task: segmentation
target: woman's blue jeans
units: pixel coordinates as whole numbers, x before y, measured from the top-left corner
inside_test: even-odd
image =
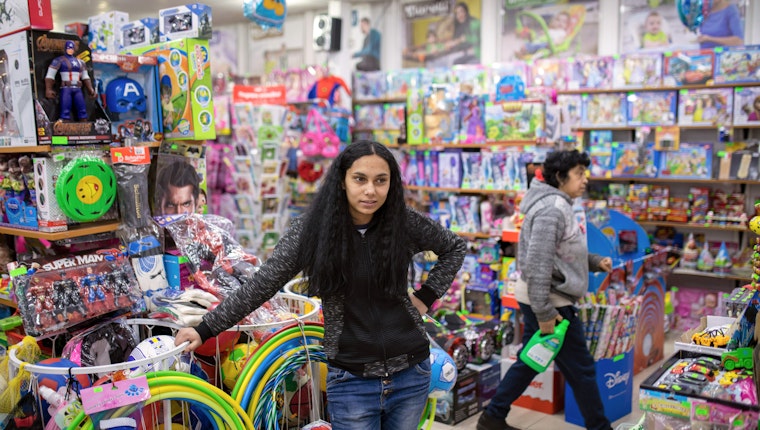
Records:
[[[611,430],[610,421],[605,417],[603,405],[596,381],[595,363],[587,348],[583,325],[576,313],[576,309],[572,306],[557,308],[561,316],[570,322],[563,345],[555,360],[557,365],[575,394],[580,411],[585,420],[586,428],[593,430]],[[495,395],[486,409],[486,413],[493,418],[502,419],[508,415],[512,403],[523,394],[537,373],[518,358],[500,382]],[[532,336],[538,329],[538,321],[530,306],[520,303],[524,324],[523,345],[527,344]]]
[[[417,430],[427,399],[431,374],[431,365],[429,360],[425,360],[419,364],[386,377],[376,377],[366,378],[357,376],[349,372],[332,366],[328,366],[327,385],[327,409],[333,430]]]

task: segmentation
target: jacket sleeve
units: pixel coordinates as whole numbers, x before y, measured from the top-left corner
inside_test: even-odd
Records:
[[[594,272],[600,272],[601,270],[599,266],[601,261],[606,257],[603,256],[598,254],[590,253],[589,252],[588,257],[589,271]]]
[[[203,341],[220,333],[236,324],[249,314],[267,301],[289,281],[299,273],[301,269],[297,258],[302,228],[302,219],[295,219],[285,234],[275,247],[272,254],[254,275],[246,279],[241,279],[242,286],[220,303],[218,307],[204,316],[202,321],[196,328]]]
[[[410,208],[408,212],[408,225],[413,240],[414,252],[431,251],[437,255],[438,259],[429,273],[427,280],[418,291],[414,293],[428,308],[449,289],[464,260],[466,249],[465,241],[454,233],[429,218]]]
[[[560,210],[555,208],[549,208],[534,217],[531,225],[526,260],[521,264],[522,270],[522,276],[528,286],[528,294],[532,310],[536,314],[538,321],[548,321],[556,317],[557,311],[552,305],[549,299],[551,288],[551,282],[558,245],[562,239],[565,226],[564,218]]]

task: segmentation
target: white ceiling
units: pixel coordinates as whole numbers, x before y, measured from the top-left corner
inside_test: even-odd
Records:
[[[169,8],[184,4],[196,2],[195,0],[51,0],[55,30],[62,32],[65,24],[73,22],[86,22],[89,16],[112,10],[127,12],[130,16],[130,21],[151,16],[157,17],[159,9]],[[212,6],[213,25],[223,26],[238,23],[250,22],[242,15],[242,8],[243,0],[203,0],[199,1]],[[288,13],[298,13],[307,10],[327,9],[328,0],[287,0]]]

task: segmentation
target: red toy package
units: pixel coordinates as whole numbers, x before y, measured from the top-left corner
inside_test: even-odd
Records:
[[[32,263],[28,266],[15,264],[11,271],[14,288],[26,333],[36,337],[56,333],[90,319],[118,309],[144,309],[144,304],[133,269],[127,257],[115,250],[100,250],[92,254],[75,255],[63,258]]]

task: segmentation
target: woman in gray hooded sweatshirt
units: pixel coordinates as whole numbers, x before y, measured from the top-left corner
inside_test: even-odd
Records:
[[[547,156],[543,170],[544,182],[534,178],[520,205],[524,218],[519,237],[517,264],[522,276],[514,291],[524,319],[523,345],[527,343],[537,329],[546,334],[553,333],[555,324],[564,319],[570,320],[563,346],[554,360],[578,399],[584,399],[578,403],[588,429],[601,430],[611,429],[610,421],[606,417],[596,381],[595,363],[586,345],[583,324],[577,315],[576,302],[588,291],[588,271],[611,271],[612,262],[610,258],[588,253],[585,227],[577,222],[573,209],[573,200],[583,195],[587,182],[586,170],[591,162],[587,154],[574,150],[553,152]],[[506,421],[511,405],[526,389],[537,373],[519,359],[510,368],[502,380],[493,399],[481,416],[477,425],[477,430],[492,430],[513,429]]]

